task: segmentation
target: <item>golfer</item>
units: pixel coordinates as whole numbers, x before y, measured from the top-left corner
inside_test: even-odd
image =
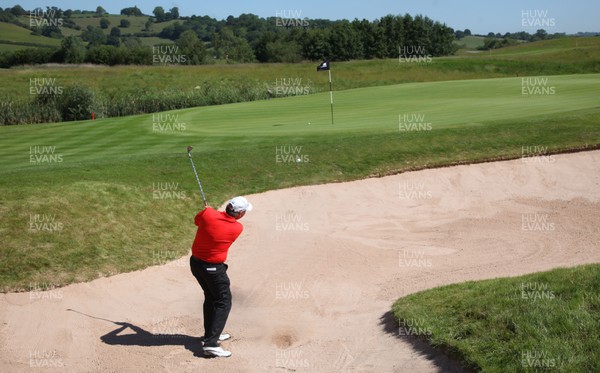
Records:
[[[190,259],[190,265],[192,273],[204,291],[203,315],[204,319],[204,354],[220,357],[230,357],[232,353],[221,348],[219,342],[230,338],[229,334],[222,334],[232,305],[232,298],[230,288],[230,281],[226,272],[229,265],[225,264],[230,246],[239,237],[244,227],[238,222],[247,212],[252,210],[252,205],[243,197],[235,197],[228,202],[225,212],[218,211],[208,206],[196,215],[195,222],[198,228],[192,247],[192,255]]]

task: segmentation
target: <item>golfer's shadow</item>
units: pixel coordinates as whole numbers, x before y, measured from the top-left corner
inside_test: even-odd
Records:
[[[109,345],[142,346],[146,347],[159,346],[184,346],[187,350],[192,351],[195,357],[210,358],[204,355],[201,338],[180,334],[154,334],[147,331],[142,328],[127,322],[112,322],[120,327],[100,337],[103,342]],[[130,333],[119,335],[124,332],[128,329],[136,333]]]

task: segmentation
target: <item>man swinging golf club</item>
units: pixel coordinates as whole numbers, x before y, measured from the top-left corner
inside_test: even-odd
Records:
[[[218,342],[231,338],[228,334],[222,334],[232,305],[232,298],[230,288],[230,281],[226,272],[228,267],[225,263],[230,246],[241,234],[243,227],[237,220],[241,219],[247,211],[251,211],[252,205],[243,197],[235,197],[229,201],[224,212],[216,210],[208,206],[196,215],[195,222],[198,228],[192,247],[192,255],[190,259],[190,264],[192,273],[204,291],[205,298],[203,308],[205,334],[204,335],[204,354],[220,357],[231,357],[231,352],[224,350]]]
[[[191,154],[192,147],[188,145],[187,150],[205,205],[205,209],[199,212],[195,218],[195,224],[198,228],[192,247],[192,255],[189,260],[192,273],[204,291],[205,300],[203,305],[204,327],[205,332],[203,340],[204,344],[203,350],[205,354],[220,357],[231,357],[231,352],[224,350],[218,342],[231,338],[228,334],[222,334],[232,305],[230,281],[226,272],[229,265],[225,264],[230,246],[241,234],[243,227],[237,220],[241,219],[247,211],[252,211],[252,205],[243,197],[235,197],[229,201],[224,212],[217,211],[208,205]]]

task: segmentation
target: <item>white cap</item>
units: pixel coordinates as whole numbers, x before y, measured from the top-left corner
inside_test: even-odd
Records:
[[[247,211],[251,211],[253,207],[252,204],[250,204],[246,198],[239,196],[231,199],[227,204],[231,204],[234,211],[235,212]]]

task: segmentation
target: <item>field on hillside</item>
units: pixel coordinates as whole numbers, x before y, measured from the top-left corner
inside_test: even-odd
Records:
[[[38,35],[32,35],[31,31],[19,26],[12,24],[0,22],[0,51],[5,51],[26,48],[32,48],[41,46],[46,47],[55,47],[60,46],[60,40]]]
[[[588,37],[584,38],[578,37],[571,37],[569,38],[561,38],[530,43],[525,43],[495,50],[491,53],[497,58],[504,59],[510,59],[516,61],[523,61],[525,60],[537,63],[556,61],[554,62],[588,61],[600,59],[600,37]]]
[[[103,30],[107,34],[109,34],[112,27],[118,27],[121,29],[121,34],[131,34],[144,32],[145,24],[148,20],[149,16],[137,16],[115,15],[107,15],[100,17],[89,15],[73,15],[72,20],[84,30],[89,25],[96,27],[100,27],[100,20],[103,18],[107,19],[110,23],[108,28]],[[165,21],[167,22],[153,23],[152,25],[151,32],[160,32],[166,27],[178,21],[176,20]],[[121,19],[125,19],[130,22],[130,26],[124,28],[119,27],[119,26]]]
[[[108,35],[113,27],[118,27],[123,35],[143,33],[145,28],[145,24],[148,20],[149,16],[139,16],[107,15],[102,17],[98,17],[90,15],[74,15],[70,18],[82,29],[78,30],[62,26],[60,29],[63,36],[80,36],[88,25],[96,27],[100,27],[100,19],[105,18],[110,22],[109,27],[101,30]],[[61,43],[61,39],[52,38],[36,35],[32,35],[30,30],[10,23],[0,22],[0,52],[28,48],[33,48],[42,46],[51,47],[58,47]],[[178,21],[176,20],[172,20],[164,22],[153,23],[150,32],[155,33],[161,32],[164,28]],[[173,43],[168,39],[164,39],[156,37],[142,38],[144,45],[154,45],[164,43]],[[30,20],[29,16],[17,17],[22,24],[30,24]],[[130,23],[130,27],[119,27],[121,19],[127,19]]]
[[[471,50],[476,49],[484,45],[484,37],[478,36],[466,36],[461,39],[455,41],[455,43],[461,47],[462,48]]]

